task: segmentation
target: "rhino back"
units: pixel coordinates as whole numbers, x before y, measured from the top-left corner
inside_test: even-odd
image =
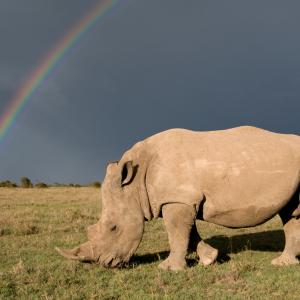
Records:
[[[274,133],[253,127],[246,126],[227,130],[204,132],[197,132],[180,129],[175,129],[163,132],[148,139],[146,143],[151,152],[152,159],[147,171],[147,188],[150,202],[155,217],[159,215],[161,206],[166,203],[175,202],[180,202],[193,205],[197,208],[202,207],[200,214],[203,219],[225,226],[234,227],[254,226],[268,219],[278,212],[289,200],[299,185],[300,163],[300,150],[299,137]]]

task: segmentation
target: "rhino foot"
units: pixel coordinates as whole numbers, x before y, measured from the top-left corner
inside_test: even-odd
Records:
[[[218,255],[218,250],[207,244],[203,241],[202,241],[198,244],[197,249],[197,253],[199,257],[199,263],[204,264],[202,265],[206,266],[213,264],[216,260]]]
[[[180,271],[185,269],[186,267],[186,261],[181,261],[173,259],[170,257],[169,257],[166,259],[161,263],[160,263],[158,267],[161,269],[168,271]]]
[[[299,264],[299,260],[295,257],[287,254],[281,254],[280,256],[272,260],[271,264],[277,266],[281,266],[294,265]]]

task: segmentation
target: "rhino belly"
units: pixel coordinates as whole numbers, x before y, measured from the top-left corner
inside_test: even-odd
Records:
[[[296,178],[296,174],[288,174],[286,173],[269,176],[258,176],[257,180],[252,180],[252,184],[249,180],[239,177],[238,179],[230,178],[229,182],[223,182],[215,185],[213,189],[205,194],[205,201],[203,205],[202,216],[203,220],[224,226],[234,228],[255,226],[265,222],[275,215],[289,202],[296,190],[299,183]]]
[[[278,206],[263,206],[259,207],[252,205],[246,207],[242,207],[234,208],[235,207],[221,209],[218,207],[211,206],[208,204],[204,204],[203,211],[203,220],[212,223],[230,228],[235,228],[252,227],[263,223],[270,219],[279,212],[279,210],[285,205],[281,205],[278,209]]]

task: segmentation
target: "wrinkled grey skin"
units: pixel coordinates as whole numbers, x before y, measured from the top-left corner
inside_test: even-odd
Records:
[[[136,184],[128,185],[131,174],[126,174],[128,178],[124,177],[122,180],[122,169],[124,174],[127,170],[127,165],[133,166],[130,162],[121,167],[117,162],[108,164],[106,175],[101,189],[102,195],[102,213],[101,218],[98,223],[88,227],[88,241],[80,246],[70,250],[57,249],[59,253],[68,258],[77,260],[97,262],[104,266],[117,266],[128,261],[137,248],[142,237],[144,225],[144,216],[141,210],[138,199],[138,194]]]
[[[158,266],[163,269],[177,271],[186,267],[185,258],[188,250],[196,251],[200,262],[205,265],[212,264],[217,259],[218,251],[202,241],[195,226],[195,220],[199,219],[232,228],[250,227],[263,223],[279,213],[283,223],[286,240],[285,248],[282,254],[271,262],[275,265],[286,265],[298,263],[296,256],[300,254],[300,207],[299,203],[300,163],[300,137],[296,135],[279,134],[248,126],[225,130],[206,132],[197,132],[181,129],[173,129],[155,135],[135,145],[123,155],[120,161],[108,165],[106,175],[102,187],[102,216],[98,223],[88,228],[88,242],[71,250],[57,249],[60,254],[68,258],[83,261],[93,261],[105,266],[118,266],[128,261],[139,245],[143,232],[144,220],[163,217],[168,235],[170,247],[170,256]]]

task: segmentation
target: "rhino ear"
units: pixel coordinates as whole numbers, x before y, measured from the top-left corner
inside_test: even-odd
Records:
[[[131,161],[129,161],[123,164],[125,165],[122,166],[121,177],[121,186],[123,186],[129,183],[130,183],[133,178],[134,172],[133,162]]]
[[[107,163],[106,168],[106,175],[110,175],[114,172],[115,172],[116,169],[118,164],[118,161],[111,161]]]

